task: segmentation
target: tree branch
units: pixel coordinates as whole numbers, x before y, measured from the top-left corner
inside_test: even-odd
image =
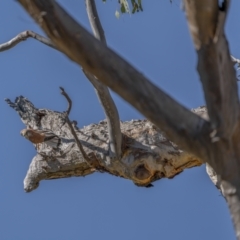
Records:
[[[56,2],[52,0],[36,0],[30,2],[26,0],[18,0],[41,26],[48,36],[61,51],[65,53],[68,57],[82,66],[84,70],[91,73],[96,76],[98,80],[108,86],[136,108],[153,123],[167,134],[169,138],[173,140],[184,149],[195,154],[203,159],[208,155],[208,150],[202,147],[206,137],[198,134],[203,131],[207,137],[210,131],[208,122],[197,116],[182,106],[153,84],[145,77],[124,60],[103,44],[95,39],[82,27]],[[43,12],[47,14],[40,14]]]
[[[21,96],[16,98],[15,102],[12,102],[8,99],[6,100],[10,107],[14,109],[19,114],[22,121],[25,125],[34,128],[49,129],[59,137],[61,138],[61,143],[58,151],[50,151],[45,143],[38,147],[38,151],[35,157],[33,158],[24,181],[24,187],[25,191],[29,192],[37,188],[41,180],[46,180],[76,176],[85,176],[93,173],[97,170],[130,180],[138,186],[147,186],[151,183],[162,178],[172,178],[183,171],[185,169],[201,165],[202,161],[189,153],[181,151],[178,146],[167,139],[160,130],[147,120],[134,120],[121,123],[121,130],[124,135],[124,140],[123,155],[119,160],[121,164],[117,163],[112,163],[109,161],[108,140],[108,129],[106,121],[102,121],[97,124],[92,124],[79,130],[75,124],[74,131],[71,131],[68,124],[66,124],[66,118],[65,114],[46,109],[38,109],[28,100]],[[89,159],[90,167],[76,143],[76,138],[73,138],[73,132],[76,133],[78,139],[83,147]],[[202,109],[196,109],[196,113],[202,112]]]
[[[66,99],[68,103],[68,107],[66,111],[67,115],[68,117],[71,111],[72,105],[72,101],[69,96],[65,91],[63,87],[59,87],[61,91],[61,93]]]
[[[94,75],[83,70],[86,76],[93,85],[95,89],[100,102],[104,110],[107,121],[109,134],[109,148],[111,155],[112,160],[121,158],[122,144],[122,134],[120,128],[120,121],[118,111],[114,102],[107,87],[98,81]],[[106,45],[106,41],[103,29],[99,18],[94,0],[86,0],[86,7],[89,21],[93,32],[95,37],[99,40]]]
[[[65,111],[66,115],[66,121],[73,136],[80,151],[87,163],[89,167],[92,167],[90,162],[92,161],[90,159],[84,150],[82,145],[78,138],[76,133],[73,127],[71,121],[70,123],[69,115],[71,110],[72,104],[72,102],[69,96],[65,91],[64,88],[60,87],[61,93],[67,100],[68,102],[68,108],[66,112]]]
[[[85,0],[88,17],[91,27],[91,28],[96,39],[100,40],[103,44],[107,45],[107,44],[103,28],[101,24],[100,18],[99,18],[95,2],[95,0]]]
[[[7,42],[2,44],[0,44],[0,52],[8,50],[15,46],[22,41],[24,41],[28,38],[30,37],[35,39],[48,46],[52,48],[57,49],[51,41],[51,40],[48,39],[32,31],[28,31],[30,30],[26,31],[25,31],[19,34],[18,35]]]
[[[236,75],[230,55],[227,40],[224,33],[224,26],[230,1],[226,0],[220,2],[213,0],[185,0],[184,2],[189,26],[198,56],[198,70],[203,87],[212,129],[213,129],[211,136],[214,141],[207,146],[211,155],[206,160],[209,164],[208,172],[213,181],[221,190],[228,203],[236,233],[237,239],[240,239],[240,123],[239,119],[240,115]]]
[[[224,33],[224,27],[227,11],[229,7],[229,0],[223,1],[223,6],[222,10],[216,1],[196,1],[186,0],[185,5],[188,22],[198,55],[198,70],[203,87],[209,116],[211,121],[212,129],[215,130],[215,137],[229,139],[233,134],[237,128],[239,116],[239,105],[236,74],[231,59],[228,47],[228,43]]]
[[[114,102],[107,87],[102,84],[91,74],[83,70],[86,76],[90,82],[91,82],[95,89],[97,95],[102,106],[103,107],[107,122],[109,135],[109,146],[110,158],[113,160],[119,160],[121,156],[122,152],[122,135],[120,127],[120,121],[118,111]]]

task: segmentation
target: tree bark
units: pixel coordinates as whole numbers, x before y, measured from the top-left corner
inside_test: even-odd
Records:
[[[97,171],[104,172],[125,178],[130,180],[139,186],[148,186],[153,182],[162,178],[172,178],[187,168],[198,166],[202,164],[201,160],[189,153],[183,151],[175,144],[167,139],[160,130],[147,120],[134,120],[126,122],[121,122],[121,129],[124,141],[123,154],[119,162],[111,161],[108,150],[108,140],[109,142],[108,130],[106,121],[102,121],[97,124],[92,124],[81,129],[77,129],[76,120],[72,122],[73,127],[88,157],[90,166],[80,151],[66,121],[66,114],[44,109],[38,109],[28,100],[21,96],[16,98],[15,103],[7,99],[7,103],[17,112],[25,125],[34,129],[49,129],[61,138],[62,143],[57,151],[48,147],[45,143],[34,145],[37,150],[37,154],[33,158],[24,181],[24,188],[27,193],[37,188],[41,180],[61,178],[75,176],[85,176],[93,173]],[[199,108],[194,111],[202,115],[206,111],[204,108]]]
[[[189,26],[198,56],[198,70],[203,87],[212,131],[211,135],[212,142],[204,146],[209,149],[210,154],[206,160],[213,169],[217,176],[217,181],[228,203],[235,228],[237,238],[240,239],[240,129],[239,112],[240,114],[236,74],[234,70],[233,65],[229,51],[228,44],[224,31],[225,22],[230,2],[229,0],[222,1],[220,6],[217,1],[211,0],[185,0],[184,3]]]

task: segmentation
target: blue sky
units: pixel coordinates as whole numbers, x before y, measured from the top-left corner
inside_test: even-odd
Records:
[[[13,100],[21,94],[31,100],[36,107],[63,111],[66,107],[65,99],[60,95],[58,86],[64,87],[73,100],[73,108],[70,116],[72,120],[77,120],[79,127],[98,122],[105,117],[92,87],[82,74],[81,69],[62,54],[41,44],[30,38],[9,51],[0,53],[0,69],[1,73],[0,104],[1,113],[0,123],[3,133],[0,139],[2,153],[0,173],[0,240],[29,240],[56,240],[74,239],[92,240],[97,239],[112,240],[179,239],[190,240],[235,239],[228,209],[224,199],[209,180],[204,166],[187,170],[171,180],[164,179],[154,183],[154,187],[149,189],[137,187],[130,181],[104,174],[97,173],[87,177],[42,181],[38,189],[30,193],[25,193],[23,189],[23,180],[35,151],[34,147],[18,134],[24,127],[17,114],[4,101],[4,97]],[[172,4],[167,0],[143,1],[144,12],[133,15],[125,15],[116,20],[115,12],[118,8],[117,0],[107,0],[106,5],[99,0],[97,5],[109,46],[131,63],[160,87],[188,108],[194,108],[204,104],[203,94],[196,68],[196,56],[189,33],[184,13],[180,9],[180,1],[174,0]],[[31,30],[43,34],[41,30],[16,1],[2,0],[0,4],[0,42],[3,43],[22,31]],[[231,51],[235,57],[240,57],[239,9],[240,1],[232,1],[226,29]],[[84,1],[69,0],[60,2],[84,27],[89,28]],[[122,120],[140,119],[144,117],[127,103],[113,93]]]

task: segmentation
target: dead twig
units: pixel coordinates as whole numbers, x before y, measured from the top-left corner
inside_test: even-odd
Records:
[[[72,102],[70,98],[66,92],[65,92],[64,88],[60,87],[61,93],[66,99],[68,103],[68,107],[66,112],[65,110],[66,123],[67,123],[72,134],[78,147],[86,162],[89,166],[90,167],[92,167],[90,158],[88,156],[84,150],[82,145],[78,138],[76,133],[69,118],[70,110],[71,112]]]
[[[57,50],[58,50],[52,42],[51,40],[36,33],[28,30],[20,33],[16,36],[7,42],[2,44],[0,44],[0,52],[8,50],[12,48],[18,44],[19,43],[26,40],[26,39],[30,37],[33,38],[46,45]]]

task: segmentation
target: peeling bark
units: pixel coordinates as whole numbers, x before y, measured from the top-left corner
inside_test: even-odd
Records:
[[[240,115],[239,100],[236,75],[230,53],[227,39],[224,32],[224,27],[226,18],[230,3],[230,0],[219,1],[211,0],[184,0],[188,23],[198,56],[198,70],[203,87],[209,116],[209,120],[212,129],[211,138],[211,142],[205,145],[208,149],[209,155],[206,159],[210,167],[208,172],[215,185],[221,188],[222,193],[226,199],[230,210],[236,233],[237,239],[240,239]]]
[[[38,109],[28,100],[21,96],[16,98],[15,103],[7,99],[7,103],[19,114],[22,121],[26,126],[35,129],[49,129],[61,138],[62,142],[58,150],[52,149],[44,143],[36,145],[37,154],[33,158],[24,181],[24,187],[25,191],[29,192],[37,188],[41,180],[61,178],[75,176],[85,176],[98,171],[115,175],[131,180],[138,186],[147,186],[158,179],[165,178],[172,178],[183,171],[184,169],[202,165],[202,162],[191,154],[185,152],[179,149],[177,145],[167,139],[160,130],[147,120],[134,120],[125,122],[121,122],[121,130],[123,134],[123,153],[121,159],[116,162],[111,162],[108,150],[108,143],[109,139],[107,125],[107,121],[102,121],[97,124],[92,124],[80,129],[76,126],[76,121],[71,122],[87,155],[90,160],[91,166],[89,166],[79,150],[66,121],[65,113],[58,112],[45,109]],[[204,110],[200,108],[195,112],[200,112]]]

